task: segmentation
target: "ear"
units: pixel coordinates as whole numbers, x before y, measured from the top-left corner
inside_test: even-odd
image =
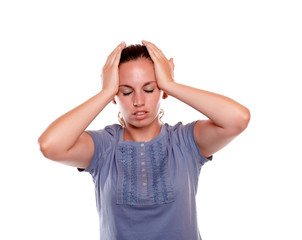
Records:
[[[165,99],[168,97],[168,93],[167,95],[164,91],[163,96],[162,98]]]

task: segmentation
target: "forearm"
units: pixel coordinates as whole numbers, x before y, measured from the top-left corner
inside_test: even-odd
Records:
[[[51,124],[44,132],[39,139],[39,143],[42,149],[44,149],[59,152],[68,151],[76,142],[80,136],[85,130],[88,126],[105,107],[113,98],[114,94],[107,91],[102,91],[97,94],[82,104],[70,111],[60,117]]]
[[[245,107],[233,100],[225,96],[214,93],[180,84],[174,82],[170,82],[163,90],[168,94],[176,98],[192,107],[207,117],[211,120],[218,126],[222,128],[245,128],[246,120],[249,116],[249,110]]]

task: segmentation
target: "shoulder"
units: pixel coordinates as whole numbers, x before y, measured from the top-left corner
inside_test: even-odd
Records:
[[[112,136],[118,135],[120,132],[122,128],[119,124],[111,124],[113,125],[109,125],[102,129],[96,130],[87,130],[86,132],[90,133],[94,133],[99,134],[106,133]]]
[[[119,124],[112,124],[114,125],[109,125],[104,128],[105,129],[95,130],[87,130],[86,132],[91,136],[94,141],[95,145],[98,141],[103,140],[108,140],[118,139],[120,135],[120,130],[121,132],[122,128]]]
[[[179,122],[173,126],[167,125],[167,127],[169,134],[169,138],[171,139],[170,143],[172,143],[177,149],[185,154],[186,158],[191,158],[196,160],[202,165],[207,161],[212,159],[210,158],[206,159],[202,153],[200,151],[196,142],[194,134],[194,130],[195,126],[198,121],[194,121],[189,123],[184,124],[181,122]]]
[[[165,124],[165,126],[170,137],[171,138],[175,139],[177,142],[181,142],[191,140],[195,139],[194,138],[194,127],[196,123],[196,121],[185,124],[181,123],[183,122],[178,122],[177,124],[173,125]]]
[[[90,173],[96,172],[102,167],[105,161],[104,161],[108,156],[108,155],[112,153],[112,150],[119,139],[119,135],[122,128],[121,126],[117,124],[112,124],[114,125],[109,125],[104,128],[105,129],[95,130],[86,130],[85,132],[89,134],[91,137],[93,141],[94,145],[94,152],[90,163],[88,167],[85,171],[92,172]]]
[[[172,133],[173,134],[184,134],[190,132],[188,131],[193,131],[195,125],[197,121],[193,121],[195,122],[186,123],[188,124],[184,124],[181,122],[176,123],[178,124],[173,125],[165,124],[165,126],[168,132]]]
[[[109,125],[104,128],[104,131],[111,135],[112,136],[117,136],[121,133],[120,132],[122,129],[121,125],[117,124],[111,124],[113,125]]]
[[[193,121],[188,123],[184,123],[180,121],[179,122],[175,123],[177,124],[171,125],[167,123],[166,122],[164,126],[168,128],[167,129],[174,131],[175,131],[191,126],[195,127],[194,126],[197,121]]]

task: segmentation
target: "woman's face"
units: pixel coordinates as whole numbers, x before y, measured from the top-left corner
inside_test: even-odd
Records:
[[[124,63],[119,66],[119,89],[116,100],[119,105],[120,110],[126,122],[126,126],[130,124],[131,126],[136,127],[144,127],[149,125],[152,123],[158,123],[157,117],[159,112],[160,105],[160,101],[162,97],[162,91],[158,88],[155,76],[154,68],[152,62],[146,59],[140,59],[132,61]]]

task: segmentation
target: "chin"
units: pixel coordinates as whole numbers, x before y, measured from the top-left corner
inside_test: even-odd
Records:
[[[128,121],[127,125],[133,128],[142,128],[146,127],[150,125],[150,123],[139,123],[135,122],[137,123],[129,122]]]
[[[146,119],[139,121],[134,121],[128,122],[126,123],[132,127],[137,128],[144,128],[156,123],[157,119],[156,117],[155,119],[151,120],[151,121],[147,119]]]

